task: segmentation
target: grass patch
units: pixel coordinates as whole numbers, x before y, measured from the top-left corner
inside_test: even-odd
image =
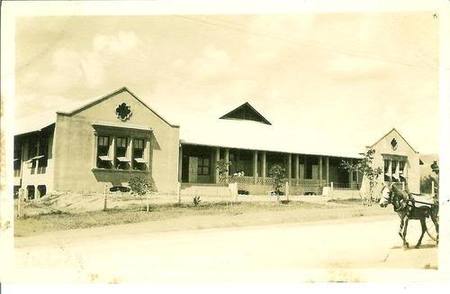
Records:
[[[325,203],[315,203],[296,201],[286,201],[282,203],[274,202],[202,202],[196,206],[186,203],[152,204],[148,213],[145,205],[134,204],[124,208],[114,208],[103,211],[96,211],[77,213],[71,213],[56,211],[49,213],[26,217],[15,221],[15,236],[26,236],[38,234],[45,232],[134,223],[149,222],[149,229],[160,231],[190,229],[222,227],[231,227],[252,225],[286,223],[291,222],[300,222],[378,214],[386,214],[387,210],[383,210],[372,208],[363,208],[358,204],[351,203],[340,208],[333,208]]]
[[[362,200],[361,199],[353,198],[351,199],[331,199],[326,202],[332,203],[343,204],[362,204]]]

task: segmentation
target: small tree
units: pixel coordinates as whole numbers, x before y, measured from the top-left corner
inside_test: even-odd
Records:
[[[432,192],[430,193],[434,192],[430,190],[432,190],[432,181],[437,182],[437,180],[435,176],[431,175],[427,175],[427,176],[422,177],[420,181],[420,189],[421,193],[425,193]]]
[[[363,154],[363,158],[355,163],[344,160],[341,163],[340,168],[347,170],[349,172],[356,171],[364,176],[368,182],[369,188],[366,195],[365,199],[367,204],[371,205],[376,198],[374,196],[374,189],[379,177],[383,172],[381,168],[379,167],[374,168],[373,162],[375,151],[374,149],[370,149],[365,153]]]
[[[279,200],[279,197],[282,193],[281,189],[283,185],[286,180],[286,170],[279,165],[277,164],[271,167],[269,171],[269,176],[273,178],[273,184],[272,184],[274,191],[277,196],[277,200]]]
[[[136,194],[140,196],[146,196],[147,198],[147,207],[146,209],[148,213],[149,211],[149,197],[151,193],[155,191],[153,183],[149,178],[145,177],[138,176],[134,176],[130,178],[129,183],[130,188],[132,192],[132,193]]]
[[[231,166],[231,162],[227,161],[223,159],[218,161],[217,160],[216,167],[219,177],[219,182],[225,184],[227,183],[228,179],[229,167]]]

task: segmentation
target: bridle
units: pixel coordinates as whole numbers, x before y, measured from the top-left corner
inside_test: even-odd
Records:
[[[383,186],[383,187],[381,191],[381,192],[383,199],[385,199],[388,205],[389,204],[393,202],[391,200],[392,196],[392,191],[390,191],[387,193],[388,197],[384,196],[383,192],[384,192],[385,189],[387,189],[387,186]]]

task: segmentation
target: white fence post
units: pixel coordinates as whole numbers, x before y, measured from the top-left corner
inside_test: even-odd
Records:
[[[334,189],[334,183],[332,182],[330,182],[330,187],[332,192]]]
[[[177,184],[177,192],[178,204],[181,204],[181,184],[179,181]]]
[[[435,186],[435,184],[433,180],[431,182],[431,195],[434,196]]]
[[[26,192],[27,192],[25,188],[21,187],[20,189],[19,187],[18,200],[18,206],[17,217],[19,218],[23,217],[24,206],[24,202],[26,197]]]

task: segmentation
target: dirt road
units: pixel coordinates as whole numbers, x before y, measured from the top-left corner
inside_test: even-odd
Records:
[[[424,237],[424,248],[404,250],[400,247],[401,241],[397,234],[399,220],[394,216],[366,217],[323,222],[252,227],[170,232],[146,232],[144,223],[49,233],[37,236],[16,238],[15,267],[5,279],[12,281],[51,282],[106,282],[110,283],[133,282],[203,282],[272,282],[287,281],[291,282],[312,281],[365,281],[394,280],[400,278],[397,273],[395,279],[388,274],[392,270],[405,269],[405,279],[411,278],[410,272],[421,269],[420,277],[426,278],[436,275],[437,259],[437,249],[431,240]],[[409,237],[411,245],[417,241],[420,224],[411,221]]]

